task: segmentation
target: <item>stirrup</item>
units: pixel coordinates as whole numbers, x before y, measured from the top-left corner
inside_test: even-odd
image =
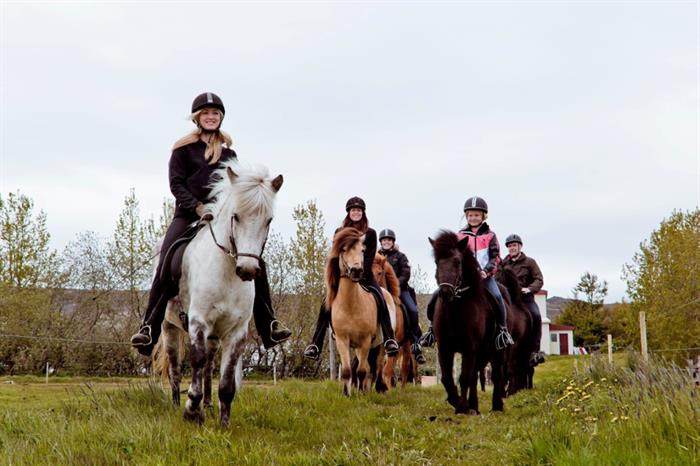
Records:
[[[275,343],[279,343],[285,341],[290,338],[291,334],[291,331],[287,328],[282,326],[282,325],[279,321],[275,319],[270,324],[270,340],[274,342]],[[280,339],[279,340],[272,337],[272,335],[275,331],[273,327],[276,322],[278,325],[283,327],[283,329],[277,331],[281,331],[285,330],[290,334]]]
[[[504,350],[507,346],[515,344],[513,340],[507,329],[501,328],[500,332],[497,336],[495,341],[496,349],[499,350]]]
[[[392,356],[398,353],[400,348],[397,341],[395,339],[391,338],[386,340],[383,345],[387,354],[387,355]],[[392,344],[392,342],[395,346],[395,349],[389,350],[388,346]]]
[[[131,343],[133,347],[140,346],[150,346],[152,343],[152,329],[151,325],[147,324],[141,327],[137,333],[131,337]],[[134,342],[134,339],[140,335],[148,336],[148,342],[144,343]],[[147,333],[143,333],[142,331],[147,329],[148,331]]]
[[[419,344],[424,347],[432,347],[435,343],[435,338],[433,332],[432,325],[425,334],[423,334],[419,340]]]
[[[313,344],[311,344],[306,347],[304,351],[303,356],[309,359],[314,360],[318,360],[320,356],[320,351],[317,345]],[[309,351],[313,351],[313,355],[309,354]]]

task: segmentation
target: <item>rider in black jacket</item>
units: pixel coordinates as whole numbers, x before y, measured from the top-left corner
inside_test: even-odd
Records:
[[[369,227],[368,221],[365,212],[365,203],[360,197],[351,197],[346,204],[346,210],[347,214],[340,228],[336,229],[336,233],[343,227],[354,227],[365,234],[364,244],[365,248],[364,256],[362,284],[372,289],[378,300],[379,307],[377,316],[382,329],[385,350],[388,355],[393,355],[398,353],[399,348],[394,335],[388,310],[381,291],[372,272],[372,267],[377,247],[377,239],[375,230]],[[319,358],[324,342],[326,331],[331,321],[330,313],[322,303],[320,307],[312,343],[305,348],[304,357],[315,360]]]
[[[176,206],[173,220],[168,229],[161,247],[159,263],[155,273],[143,322],[138,332],[131,337],[131,343],[141,354],[149,356],[158,340],[168,301],[172,297],[160,279],[160,272],[163,260],[170,246],[187,231],[189,227],[200,219],[205,221],[213,219],[212,213],[203,203],[209,200],[211,176],[214,171],[219,168],[221,162],[237,158],[236,154],[230,147],[232,138],[219,129],[225,113],[224,104],[217,95],[207,92],[196,97],[192,104],[191,118],[198,128],[176,142],[169,163],[170,188],[176,200]],[[290,337],[292,333],[275,319],[264,262],[260,260],[260,270],[255,280],[255,296],[253,314],[256,327],[265,347],[270,348]]]
[[[411,268],[407,256],[401,252],[395,242],[397,237],[392,229],[383,229],[379,235],[379,239],[381,246],[379,253],[385,256],[396,274],[400,285],[400,296],[401,302],[407,311],[410,322],[407,327],[410,331],[413,352],[417,362],[421,364],[425,363],[425,358],[422,353],[422,347],[418,342],[422,334],[419,324],[419,316],[417,306],[415,299],[415,292],[409,284],[411,273]]]

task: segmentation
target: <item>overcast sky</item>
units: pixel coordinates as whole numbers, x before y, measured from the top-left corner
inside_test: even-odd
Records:
[[[155,215],[168,195],[167,164],[173,142],[193,128],[187,118],[193,97],[207,90],[221,95],[228,111],[222,128],[231,134],[241,161],[264,164],[285,177],[273,227],[287,238],[293,234],[292,208],[314,198],[326,216],[328,236],[343,218],[346,199],[357,194],[365,199],[371,227],[395,229],[401,249],[432,278],[434,268],[427,238],[441,228],[459,229],[464,199],[474,195],[484,196],[490,207],[489,223],[501,240],[515,231],[524,238],[524,251],[540,263],[549,295],[569,296],[582,273],[589,271],[610,282],[609,302],[626,295],[621,270],[656,226],[675,209],[694,209],[699,203],[698,7],[695,2],[528,2],[332,4],[306,3],[235,4],[226,2],[0,3],[2,19],[1,160],[1,193],[21,190],[46,212],[53,247],[60,250],[79,233],[90,229],[109,237],[130,187],[135,189],[144,216]]]

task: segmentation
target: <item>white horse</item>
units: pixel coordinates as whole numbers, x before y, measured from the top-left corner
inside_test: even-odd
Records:
[[[192,377],[184,414],[185,419],[202,423],[204,419],[204,407],[211,404],[211,376],[214,356],[220,346],[222,351],[218,394],[221,424],[228,427],[232,400],[241,384],[243,346],[252,312],[255,292],[253,280],[259,270],[259,262],[273,216],[274,199],[283,182],[282,174],[271,180],[265,167],[245,168],[234,162],[224,162],[218,173],[221,179],[213,184],[212,195],[216,200],[209,205],[215,216],[208,227],[202,228],[188,246],[183,256],[181,277],[179,283],[179,300],[170,301],[166,314],[156,364],[161,373],[169,375],[173,402],[179,406],[180,370],[185,331],[178,315],[179,305],[188,314]]]

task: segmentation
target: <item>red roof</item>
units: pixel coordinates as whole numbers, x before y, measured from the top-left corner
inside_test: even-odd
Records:
[[[550,331],[573,331],[575,328],[575,326],[564,325],[556,324],[550,324],[549,329],[550,327]]]

